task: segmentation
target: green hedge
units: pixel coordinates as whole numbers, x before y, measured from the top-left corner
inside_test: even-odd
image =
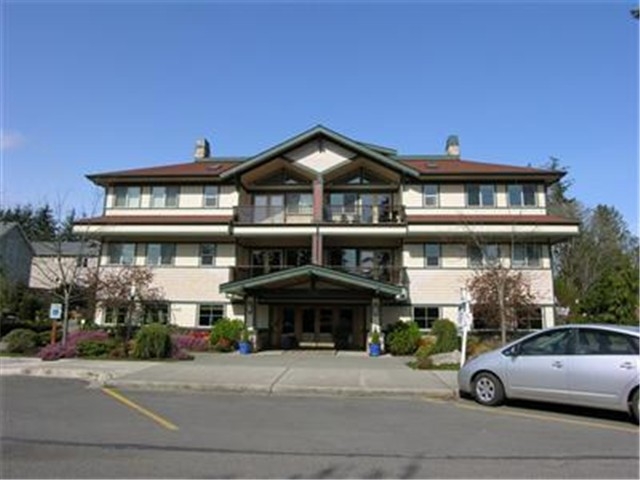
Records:
[[[6,350],[8,353],[29,354],[35,353],[39,346],[39,338],[38,333],[27,329],[14,329],[3,339],[7,345]]]
[[[135,345],[133,351],[133,357],[140,359],[165,358],[170,358],[172,354],[172,347],[170,331],[167,326],[159,324],[149,324],[141,327],[137,333],[135,339]]]
[[[437,319],[432,326],[431,334],[436,336],[437,339],[431,354],[435,354],[451,352],[459,349],[459,343],[456,325],[451,321],[447,319]]]
[[[408,322],[398,321],[390,326],[385,337],[385,346],[387,351],[394,355],[411,355],[416,352],[421,337],[421,333],[418,325],[415,321]]]

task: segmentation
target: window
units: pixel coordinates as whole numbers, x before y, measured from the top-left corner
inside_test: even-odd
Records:
[[[216,249],[216,244],[200,244],[200,264],[204,266],[211,266],[215,265]]]
[[[172,265],[175,255],[175,244],[171,243],[151,243],[147,245],[146,264],[151,266],[164,265]]]
[[[224,313],[224,309],[222,305],[208,304],[203,304],[199,306],[198,319],[198,326],[203,327],[210,327],[214,325],[217,321],[223,318]]]
[[[294,214],[304,214],[308,215],[312,213],[313,209],[313,195],[310,193],[287,193],[285,199],[286,209],[287,213]]]
[[[414,307],[413,312],[413,319],[418,325],[420,329],[431,329],[435,320],[440,319],[440,311],[439,307]]]
[[[104,320],[105,324],[123,324],[126,322],[127,312],[127,307],[107,307],[105,310],[105,315]]]
[[[525,184],[523,185],[508,185],[507,189],[509,204],[511,206],[536,206],[536,185],[532,184]]]
[[[499,246],[496,244],[486,244],[481,246],[471,245],[468,248],[468,254],[469,262],[472,267],[492,266],[499,263],[500,255]]]
[[[436,207],[439,205],[438,196],[439,191],[438,190],[438,186],[434,184],[423,185],[423,205],[427,207]]]
[[[109,264],[116,265],[133,265],[135,257],[135,243],[109,243],[108,248]]]
[[[81,256],[76,258],[76,266],[80,268],[84,268],[88,267],[88,258],[86,257]]]
[[[512,250],[512,265],[515,267],[539,267],[541,264],[541,245],[537,244],[514,244]]]
[[[467,186],[467,204],[470,206],[478,206],[487,207],[495,205],[495,189],[494,185],[488,184],[471,184]]]
[[[204,186],[203,192],[204,202],[204,206],[211,208],[218,207],[219,190],[218,186],[210,185],[206,185],[208,186]]]
[[[572,353],[572,333],[571,329],[562,329],[548,332],[544,332],[528,340],[524,341],[520,344],[520,349],[519,353],[524,356],[555,355],[567,355]]]
[[[151,194],[152,197],[151,202],[151,206],[154,208],[178,207],[180,187],[178,186],[153,186]]]
[[[440,266],[440,255],[441,251],[440,244],[434,243],[425,244],[425,266],[430,267],[436,267]]]
[[[578,341],[576,351],[577,354],[586,355],[638,355],[638,338],[620,333],[616,332],[584,328],[578,329]]]
[[[132,208],[136,208],[140,207],[140,196],[141,188],[138,186],[115,186],[114,189],[114,196],[115,194],[114,203],[114,207]]]
[[[145,324],[152,323],[169,324],[169,304],[165,303],[151,303],[149,304],[145,304],[143,308],[143,323]]]
[[[527,330],[531,330],[542,329],[542,309],[537,307],[533,307],[517,312],[517,329]]]

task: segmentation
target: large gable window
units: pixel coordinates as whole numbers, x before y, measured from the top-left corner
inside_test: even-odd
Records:
[[[138,186],[115,186],[114,189],[114,207],[131,208],[140,208],[140,200],[141,188]]]

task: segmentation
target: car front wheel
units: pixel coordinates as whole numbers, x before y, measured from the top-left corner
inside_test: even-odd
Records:
[[[630,411],[632,419],[635,423],[639,423],[640,416],[639,415],[639,391],[640,390],[636,389],[631,398],[630,407]]]
[[[502,383],[496,376],[488,372],[480,372],[475,378],[473,382],[473,396],[478,403],[488,406],[496,406],[502,403],[505,397]]]

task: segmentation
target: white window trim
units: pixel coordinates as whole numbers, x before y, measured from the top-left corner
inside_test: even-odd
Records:
[[[422,184],[422,193],[423,207],[428,208],[436,208],[440,207],[440,201],[439,203],[440,195],[440,188],[438,184],[428,183],[430,184]],[[435,195],[429,195],[429,198],[435,198],[435,204],[430,206],[427,202],[427,194],[425,190],[429,186],[434,186],[436,190]]]
[[[202,201],[203,208],[219,208],[220,200],[220,187],[217,185],[204,185],[202,193],[203,194]],[[215,195],[207,195],[207,188],[211,188],[215,189]],[[214,199],[213,205],[207,205],[207,199]]]

